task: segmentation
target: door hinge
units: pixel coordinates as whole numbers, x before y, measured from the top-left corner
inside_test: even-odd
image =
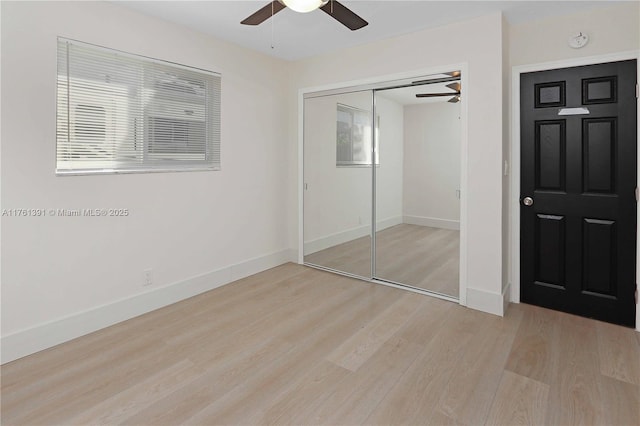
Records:
[[[638,303],[638,286],[636,283],[635,296],[635,302],[637,306]]]
[[[636,95],[637,100],[640,96],[640,91],[639,86],[637,83],[635,87]]]
[[[635,190],[635,197],[637,203],[639,200],[640,192],[638,187],[636,187]]]

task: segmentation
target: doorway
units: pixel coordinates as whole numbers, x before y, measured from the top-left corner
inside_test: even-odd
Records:
[[[442,73],[360,87],[308,93],[303,100],[303,255],[304,264],[363,279],[399,287],[455,301],[460,300],[461,272],[465,269],[460,254],[464,248],[464,225],[461,220],[464,189],[462,158],[466,147],[462,130],[464,119],[461,71]]]
[[[635,325],[636,237],[637,127],[636,60],[614,62],[526,73],[520,75],[520,280],[521,301],[528,303],[628,326]]]

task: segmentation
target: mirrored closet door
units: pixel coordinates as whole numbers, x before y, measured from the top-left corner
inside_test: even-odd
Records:
[[[459,297],[460,205],[461,88],[459,72],[431,76],[420,81],[346,93],[314,94],[304,99],[304,263],[311,265],[367,279],[397,284],[454,299]]]
[[[375,249],[375,278],[457,298],[459,293],[460,153],[461,126],[459,97],[450,95],[451,87],[458,87],[457,82],[445,82],[375,91],[376,112],[380,118],[379,132],[380,166],[375,171],[375,206],[376,220]],[[441,94],[447,95],[418,97],[417,94]]]
[[[371,90],[308,98],[304,102],[304,262],[310,264],[365,278],[372,278],[372,173],[371,169],[373,154],[372,116],[373,92]]]

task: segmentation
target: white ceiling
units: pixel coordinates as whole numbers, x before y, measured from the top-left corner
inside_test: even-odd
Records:
[[[400,1],[340,0],[343,4],[369,22],[368,26],[352,32],[325,13],[318,10],[305,14],[298,13],[286,8],[259,26],[240,25],[240,21],[267,4],[270,0],[252,1],[114,1],[120,5],[209,34],[215,37],[283,59],[296,60],[351,46],[357,45],[488,14],[501,10],[512,24],[552,16],[572,13],[581,10],[611,5],[612,1],[435,1]]]

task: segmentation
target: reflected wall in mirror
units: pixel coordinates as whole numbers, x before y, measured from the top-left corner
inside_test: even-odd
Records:
[[[377,221],[375,248],[375,278],[407,285],[458,298],[459,294],[460,165],[461,128],[460,123],[460,103],[448,102],[449,97],[415,98],[417,93],[431,91],[447,93],[447,89],[425,85],[375,92],[377,107],[395,111],[392,123],[385,119],[383,128],[392,127],[395,137],[401,141],[393,151],[385,151],[386,136],[381,135],[380,163],[399,162],[400,166],[376,173],[376,203]],[[395,191],[401,203],[399,224],[387,223],[380,220],[388,217],[387,204],[382,202],[385,192]]]
[[[372,90],[304,99],[304,167],[303,221],[304,262],[371,279],[372,267],[371,255],[372,179],[371,161],[372,155],[372,115],[373,95]]]

